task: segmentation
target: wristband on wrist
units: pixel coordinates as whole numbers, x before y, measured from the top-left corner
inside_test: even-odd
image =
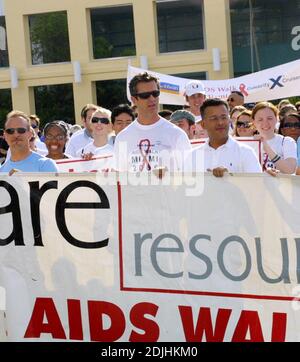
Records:
[[[281,159],[281,155],[280,157],[277,153],[273,158],[272,160],[271,158],[271,162],[274,163],[280,160]]]

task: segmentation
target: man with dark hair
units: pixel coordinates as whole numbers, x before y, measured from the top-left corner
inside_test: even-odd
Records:
[[[130,124],[134,121],[135,115],[133,109],[127,104],[121,104],[117,106],[112,110],[111,119],[112,124],[115,135],[114,135],[109,138],[109,144],[113,145],[115,141],[116,136],[124,129]]]
[[[244,105],[244,96],[242,92],[238,91],[232,91],[227,100],[230,110],[234,108],[236,106],[240,106]]]
[[[191,112],[184,110],[176,110],[176,111],[172,113],[170,120],[173,124],[177,125],[180,128],[185,131],[189,139],[194,139],[195,131],[195,117]]]
[[[248,146],[237,141],[229,136],[229,127],[230,121],[228,104],[224,101],[217,98],[206,100],[200,108],[202,119],[201,124],[208,134],[208,139],[204,144],[192,151],[187,160],[186,170],[191,171],[212,171],[215,177],[222,177],[227,172],[261,172],[261,166],[253,149]]]
[[[160,88],[158,79],[145,72],[137,75],[131,80],[129,86],[132,103],[137,106],[137,111],[138,115],[137,119],[117,135],[115,143],[115,152],[117,167],[119,171],[145,172],[160,168],[164,168],[170,171],[182,171],[184,151],[191,149],[190,143],[186,134],[180,129],[165,119],[159,116],[158,112]]]
[[[66,150],[65,153],[73,157],[76,157],[76,153],[81,149],[85,147],[89,143],[93,142],[93,138],[92,138],[90,122],[89,122],[92,115],[97,109],[98,111],[98,106],[93,104],[87,104],[82,108],[81,113],[81,118],[83,125],[84,129],[75,133],[70,139],[66,146]]]

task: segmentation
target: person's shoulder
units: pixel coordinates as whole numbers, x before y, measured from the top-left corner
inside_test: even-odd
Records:
[[[83,129],[79,131],[78,131],[74,134],[72,136],[69,140],[69,144],[71,141],[72,143],[77,141],[79,139],[83,137],[84,135],[84,129]]]

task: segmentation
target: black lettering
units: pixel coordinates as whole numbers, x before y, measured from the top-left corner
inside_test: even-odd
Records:
[[[50,181],[46,183],[39,189],[39,182],[35,181],[36,182],[29,182],[30,190],[30,204],[31,216],[34,238],[34,246],[43,246],[40,219],[40,202],[42,197],[45,192],[51,189],[57,189],[58,181]]]
[[[109,209],[110,207],[109,201],[105,193],[102,188],[98,185],[92,182],[88,181],[77,181],[72,183],[63,189],[59,196],[57,200],[56,207],[56,219],[57,225],[63,237],[71,244],[75,246],[80,248],[91,249],[101,248],[107,246],[109,240],[108,238],[101,241],[91,242],[87,242],[79,240],[72,236],[68,229],[66,224],[65,213],[65,209]],[[72,192],[77,189],[83,187],[89,188],[95,191],[98,195],[101,201],[100,203],[68,202],[67,203],[67,199]]]
[[[0,238],[0,246],[4,246],[9,244],[15,239],[15,246],[25,246],[24,241],[22,224],[20,208],[19,203],[19,198],[17,193],[13,186],[5,181],[0,181],[0,186],[7,190],[11,198],[11,203],[8,205],[0,208],[0,215],[6,214],[8,213],[12,213],[13,229],[11,233],[8,237],[4,239]]]

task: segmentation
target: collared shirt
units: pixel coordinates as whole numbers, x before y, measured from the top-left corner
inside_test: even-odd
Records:
[[[201,146],[192,150],[185,163],[185,170],[190,171],[205,172],[209,169],[212,170],[218,167],[223,167],[227,168],[229,172],[244,173],[258,173],[262,172],[262,169],[258,159],[253,149],[247,145],[239,142],[229,136],[227,142],[223,145],[215,149],[209,145],[209,139]]]

